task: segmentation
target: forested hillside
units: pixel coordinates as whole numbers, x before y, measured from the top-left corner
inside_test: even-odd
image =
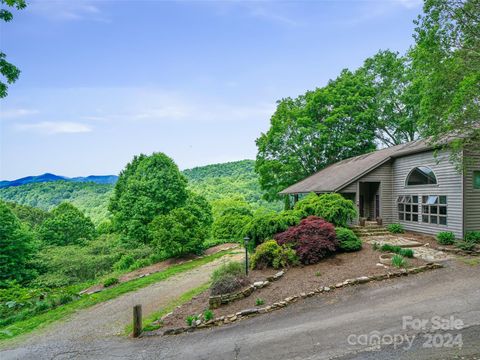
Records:
[[[208,165],[182,171],[189,181],[189,188],[205,197],[210,201],[234,197],[242,197],[251,205],[255,208],[262,206],[278,210],[282,208],[282,202],[275,202],[269,203],[262,199],[262,191],[259,184],[258,176],[255,172],[255,161],[251,160],[240,161]]]
[[[108,201],[111,195],[114,185],[110,184],[83,183],[60,181],[52,182],[32,183],[24,185],[5,188],[0,189],[0,198],[6,201],[13,202],[23,205],[27,205],[46,210],[50,210],[62,202],[67,201],[73,204],[88,216],[97,224],[103,219],[107,217],[108,209]]]
[[[108,216],[108,201],[112,194],[114,184],[98,184],[90,182],[83,183],[62,181],[53,181],[51,182],[33,183],[0,189],[0,199],[24,205],[36,207],[45,210],[50,210],[65,200],[70,202],[90,217],[96,225]],[[283,205],[279,202],[269,203],[263,200],[257,174],[254,171],[255,162],[251,159],[233,162],[203,166],[182,171],[189,181],[189,189],[204,196],[207,200],[212,201],[229,197],[242,197],[255,208],[263,206],[279,210]]]

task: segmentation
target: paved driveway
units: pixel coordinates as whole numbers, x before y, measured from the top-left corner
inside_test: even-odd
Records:
[[[163,337],[149,337],[138,340],[117,337],[101,338],[87,342],[73,339],[57,341],[49,338],[47,342],[25,345],[0,353],[2,359],[209,359],[326,359],[333,358],[356,359],[451,359],[460,354],[470,359],[480,354],[480,266],[472,267],[456,261],[446,262],[447,268],[398,279],[346,288],[331,294],[313,297],[292,305],[285,309],[222,327],[177,336]],[[428,340],[421,330],[402,330],[402,317],[409,316],[413,319],[427,320],[437,315],[447,319],[451,316],[463,322],[462,329],[444,332],[435,332],[445,341],[448,332],[453,336],[461,335],[464,348],[423,348],[424,343]],[[396,349],[388,345],[374,352],[367,346],[360,345],[362,337],[374,331],[383,336],[407,335],[414,340],[409,351],[403,347]]]

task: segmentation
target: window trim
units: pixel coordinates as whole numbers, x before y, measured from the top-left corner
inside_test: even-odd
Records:
[[[433,169],[429,166],[424,165],[420,165],[412,168],[405,178],[404,185],[405,188],[413,188],[432,187],[438,187],[439,185],[437,176]],[[410,177],[415,170],[422,167],[427,168],[431,170],[435,177],[435,183],[431,184],[423,184],[409,185],[408,182]]]
[[[398,195],[397,198],[396,205],[397,213],[399,221],[411,223],[420,223],[421,217],[421,199],[419,195],[415,194],[410,194],[406,195]],[[413,197],[417,197],[417,202],[413,202]],[[417,206],[417,211],[413,211],[413,206]],[[410,210],[408,212],[406,208],[408,206],[410,206]],[[407,201],[406,197],[410,197],[410,202]],[[413,220],[414,216],[416,216],[418,220]],[[404,210],[400,210],[400,206],[402,206]],[[407,214],[411,218],[407,220]],[[403,214],[403,219],[401,219],[401,214]]]
[[[438,226],[443,226],[448,227],[449,219],[448,221],[449,216],[448,205],[448,195],[423,195],[422,193],[421,198],[421,214],[421,223],[424,224]],[[429,205],[429,199],[432,197],[437,197],[435,203]],[[445,218],[445,224],[440,223],[440,218]],[[442,215],[440,209],[445,208],[446,213]],[[436,208],[436,212],[434,213],[431,212],[432,207]],[[436,218],[436,222],[432,222],[431,219],[432,216]],[[445,199],[445,203],[441,203],[441,199],[443,196]],[[425,207],[429,208],[427,212],[424,211]],[[425,215],[428,219],[428,221],[424,221]],[[424,202],[424,198],[427,198],[426,202]]]

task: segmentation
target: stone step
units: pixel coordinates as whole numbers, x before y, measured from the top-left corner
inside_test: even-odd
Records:
[[[370,237],[385,236],[392,235],[388,232],[384,232],[386,233],[368,233],[356,234],[357,236],[362,237]]]
[[[388,232],[388,230],[381,228],[377,229],[352,229],[353,232],[358,233],[373,233]]]

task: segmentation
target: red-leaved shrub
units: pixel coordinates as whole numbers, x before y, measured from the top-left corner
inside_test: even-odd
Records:
[[[300,260],[304,264],[311,264],[316,263],[335,252],[339,245],[337,240],[334,226],[330,223],[321,218],[314,216],[310,216],[301,221],[299,225],[290,228],[284,232],[276,234],[274,238],[280,245],[289,244],[294,248]]]

